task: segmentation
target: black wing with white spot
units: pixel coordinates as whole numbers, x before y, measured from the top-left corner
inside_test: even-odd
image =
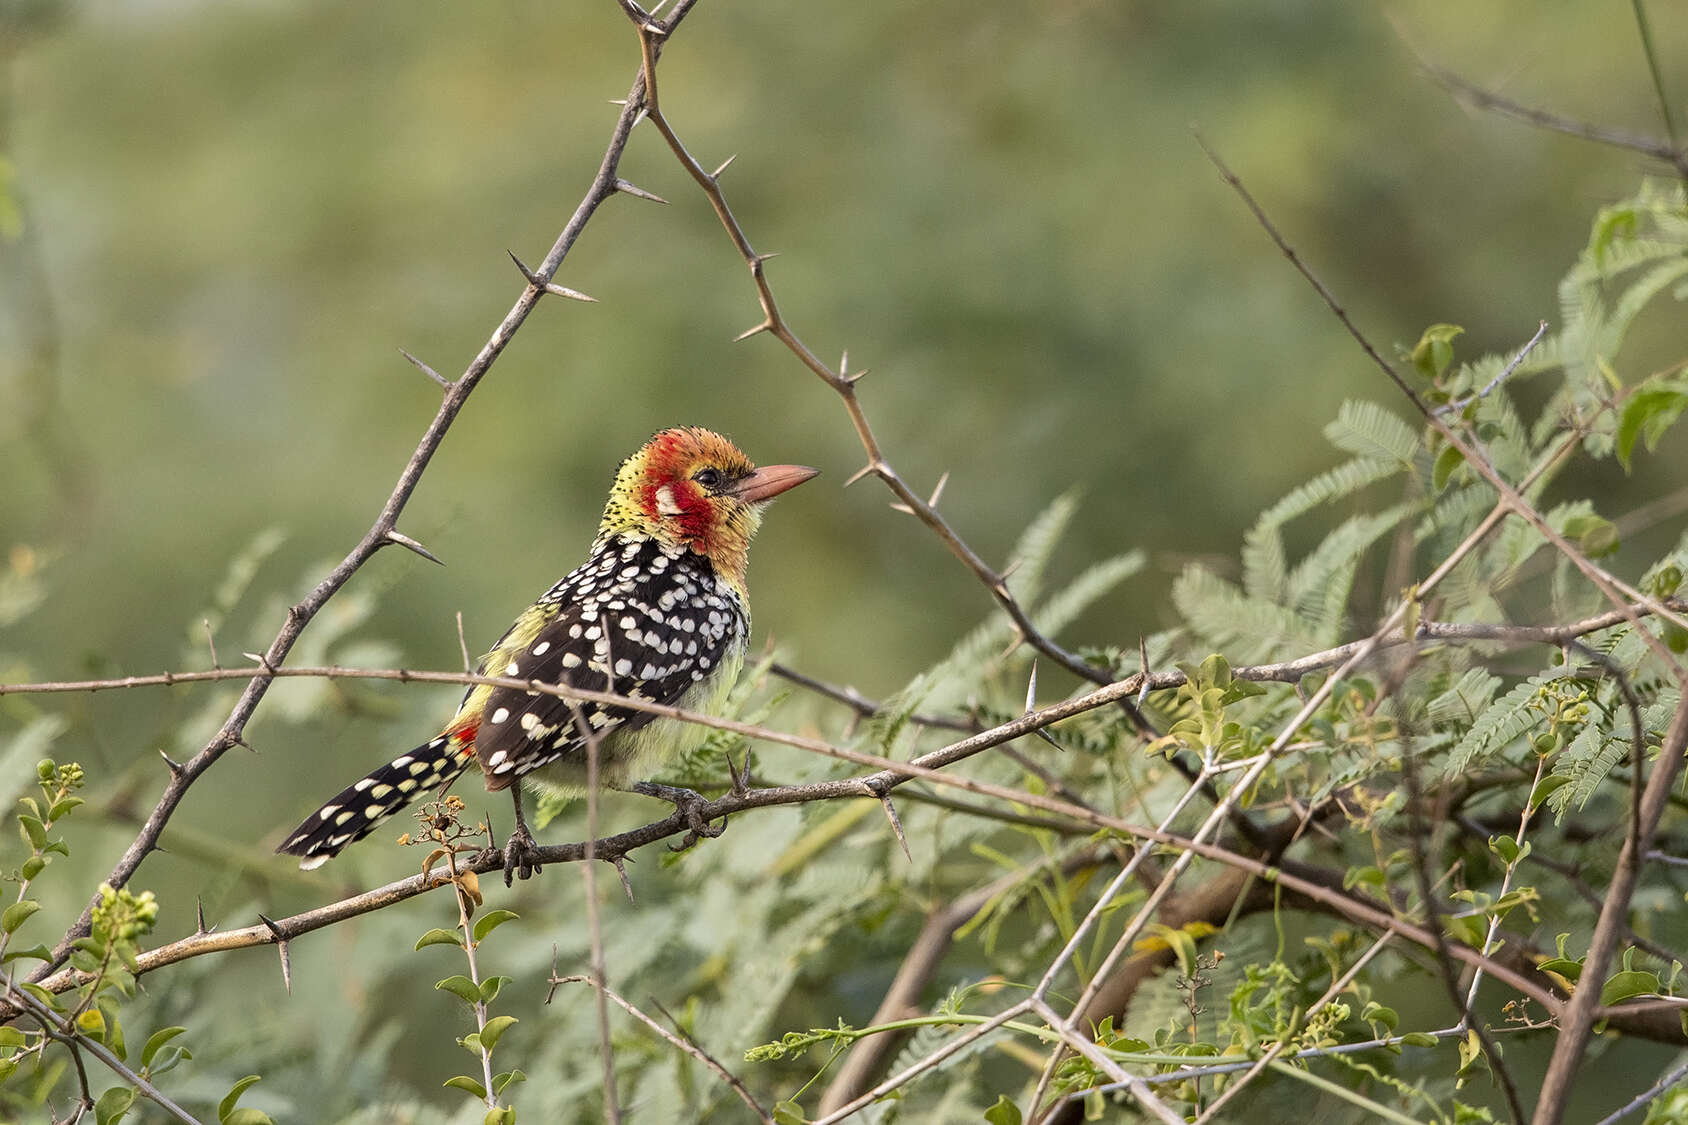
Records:
[[[742,644],[750,626],[741,601],[696,553],[665,548],[651,540],[612,538],[599,544],[587,562],[548,591],[535,610],[552,614],[525,645],[512,643],[526,632],[519,622],[486,660],[484,673],[616,693],[670,705],[715,674],[733,647]],[[491,789],[502,789],[518,777],[580,750],[584,741],[568,701],[512,688],[494,688],[482,708],[474,747]],[[580,705],[582,716],[601,736],[638,730],[657,716],[623,708],[587,703]]]

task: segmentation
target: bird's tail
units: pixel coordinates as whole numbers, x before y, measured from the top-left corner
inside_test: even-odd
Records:
[[[451,782],[474,760],[473,726],[449,731],[378,768],[347,787],[302,822],[277,849],[277,853],[299,856],[301,869],[314,869],[340,853],[344,848],[370,834],[376,827],[425,793]]]

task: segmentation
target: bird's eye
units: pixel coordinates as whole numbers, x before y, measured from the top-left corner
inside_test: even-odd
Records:
[[[716,468],[703,468],[692,477],[693,481],[706,488],[713,488],[720,482],[721,474]]]

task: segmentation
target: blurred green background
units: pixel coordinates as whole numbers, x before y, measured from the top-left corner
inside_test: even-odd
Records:
[[[1513,350],[1556,311],[1555,285],[1585,241],[1592,214],[1650,170],[1641,159],[1464,110],[1420,72],[1409,47],[1515,98],[1640,133],[1662,131],[1628,3],[1104,3],[761,5],[707,2],[693,13],[663,61],[665,107],[705,165],[739,154],[725,184],[797,330],[819,354],[871,368],[862,396],[891,460],[918,489],[951,474],[942,507],[988,560],[1060,491],[1080,487],[1084,514],[1062,557],[1067,570],[1134,546],[1153,564],[1069,639],[1126,646],[1173,621],[1166,585],[1191,556],[1229,556],[1259,509],[1334,459],[1316,435],[1344,397],[1392,395],[1226,188],[1190,137],[1193,124],[1219,149],[1380,346],[1409,345],[1435,320],[1465,324],[1461,355]],[[522,285],[504,250],[539,260],[581,196],[636,67],[637,44],[616,4],[5,3],[6,157],[25,229],[0,268],[0,549],[41,584],[41,606],[0,631],[3,678],[61,678],[208,666],[207,617],[224,661],[268,643],[281,613],[362,535],[437,405],[437,389],[398,356],[400,346],[454,376],[483,343]],[[769,337],[730,342],[759,316],[749,278],[702,198],[648,126],[636,132],[621,173],[673,205],[614,199],[594,219],[557,278],[601,303],[542,303],[467,406],[400,523],[449,565],[383,552],[332,606],[295,658],[458,667],[457,611],[473,649],[583,555],[615,463],[657,427],[694,422],[732,433],[756,460],[813,463],[827,474],[773,510],[751,562],[757,629],[807,672],[881,694],[903,683],[989,608],[985,593],[872,482],[839,490],[862,458],[838,401]],[[257,757],[230,759],[195,790],[175,821],[182,832],[231,841],[268,875],[267,848],[313,801],[389,752],[430,735],[454,692],[285,685],[250,730]],[[64,716],[55,754],[82,760],[144,813],[162,780],[153,751],[191,752],[227,710],[228,694],[205,690],[3,702],[11,717]],[[1666,82],[1687,90],[1688,6],[1653,5]],[[201,885],[190,855],[150,860],[140,886]],[[253,563],[250,587],[224,611],[217,599],[238,557]],[[92,870],[105,870],[126,835],[120,802]],[[403,874],[409,858],[382,855],[341,873]],[[1642,497],[1682,466],[1677,449],[1636,486]],[[367,923],[358,943],[411,921]],[[321,901],[306,882],[289,905]]]

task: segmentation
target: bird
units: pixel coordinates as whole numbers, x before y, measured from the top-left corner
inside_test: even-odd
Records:
[[[796,465],[757,466],[729,439],[708,429],[687,426],[660,430],[619,466],[588,556],[519,615],[479,664],[478,674],[573,687],[704,712],[719,709],[740,672],[750,630],[746,574],[748,546],[771,499],[817,476],[817,469]],[[693,750],[709,732],[701,725],[604,703],[578,702],[517,687],[472,685],[438,735],[345,787],[288,834],[276,852],[298,857],[304,870],[317,868],[429,791],[442,788],[476,765],[489,791],[511,790],[517,827],[505,850],[505,876],[535,871],[534,842],[523,817],[522,784],[572,798],[588,784],[588,728],[597,744],[600,785],[622,788],[662,761]],[[688,791],[639,781],[631,788],[684,805],[701,799]]]

